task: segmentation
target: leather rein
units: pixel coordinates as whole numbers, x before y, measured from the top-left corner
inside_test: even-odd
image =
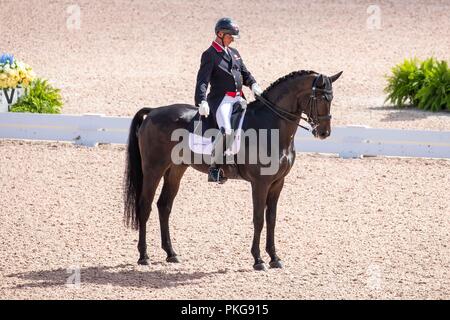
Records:
[[[300,124],[298,120],[305,120],[310,125],[313,131],[318,125],[320,120],[330,120],[332,117],[330,113],[330,105],[328,105],[328,114],[324,116],[318,116],[317,100],[327,100],[330,104],[333,97],[333,93],[331,87],[331,82],[323,89],[316,87],[316,83],[321,74],[316,76],[313,82],[312,88],[312,92],[308,101],[307,110],[309,106],[309,110],[306,114],[302,109],[301,115],[294,114],[284,110],[268,100],[261,95],[257,95],[256,98],[261,101],[264,105],[281,118],[289,122],[295,123],[297,126],[302,128],[308,131],[312,130],[311,129]],[[324,94],[320,97],[317,97],[317,93],[321,93]],[[305,113],[306,118],[302,115]]]

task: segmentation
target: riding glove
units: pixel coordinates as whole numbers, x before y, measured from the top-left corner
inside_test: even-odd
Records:
[[[204,100],[200,102],[199,109],[199,115],[207,117],[209,115],[210,109],[207,101]]]
[[[247,101],[245,99],[241,99],[240,103],[241,107],[241,108],[245,110],[247,107]]]
[[[256,97],[257,94],[258,96],[262,94],[263,91],[257,83],[254,83],[251,87],[251,89],[253,93]]]

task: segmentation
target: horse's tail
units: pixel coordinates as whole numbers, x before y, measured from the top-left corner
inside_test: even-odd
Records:
[[[146,115],[153,109],[149,108],[143,108],[137,112],[132,120],[129,132],[126,165],[124,179],[124,221],[127,227],[130,227],[134,229],[138,229],[139,225],[138,212],[137,212],[139,200],[142,191],[143,179],[143,175],[141,161],[141,155],[138,142],[138,135],[137,137],[138,130],[144,119],[144,115]]]

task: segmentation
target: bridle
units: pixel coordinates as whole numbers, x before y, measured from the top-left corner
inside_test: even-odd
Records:
[[[261,95],[257,95],[256,98],[261,101],[264,105],[281,118],[294,123],[298,126],[308,131],[313,130],[317,128],[321,120],[330,120],[332,117],[330,113],[331,103],[333,96],[331,81],[328,77],[322,75],[323,79],[325,79],[325,88],[317,88],[317,81],[321,75],[319,73],[314,80],[312,86],[312,91],[308,101],[307,107],[308,113],[303,110],[301,111],[300,115],[288,112],[282,109],[271,102]],[[317,100],[324,100],[328,101],[327,105],[328,113],[324,116],[318,116]],[[301,120],[306,120],[311,127],[311,129],[300,124]],[[306,117],[302,116],[305,112]],[[320,97],[316,95],[321,94]]]

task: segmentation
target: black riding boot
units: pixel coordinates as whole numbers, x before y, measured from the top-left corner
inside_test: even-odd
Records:
[[[224,175],[224,170],[219,166],[224,163],[226,159],[224,153],[225,150],[227,150],[233,141],[233,136],[222,133],[218,135],[218,138],[214,142],[214,146],[211,157],[212,161],[208,174],[208,182],[217,182],[220,184],[226,183],[227,179]]]
[[[226,183],[227,179],[224,175],[223,169],[218,166],[219,165],[212,164],[209,169],[208,174],[208,182],[216,182],[220,184]]]

